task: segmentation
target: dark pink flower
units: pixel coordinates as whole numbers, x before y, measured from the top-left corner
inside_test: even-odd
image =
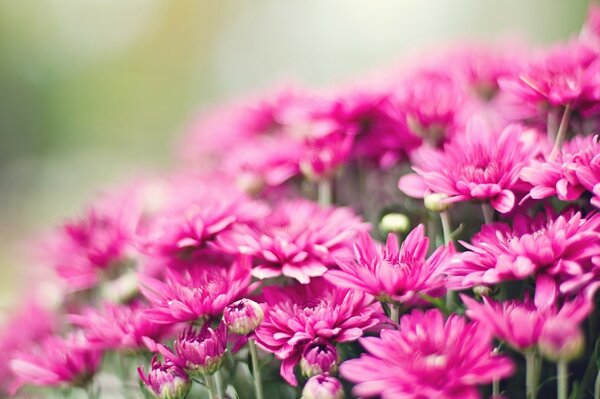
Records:
[[[83,329],[86,338],[90,346],[99,349],[137,350],[144,347],[143,337],[155,340],[160,340],[171,332],[170,326],[154,322],[148,319],[144,312],[149,307],[140,303],[136,303],[129,305],[115,305],[108,302],[100,309],[89,308],[79,315],[69,315],[69,321]]]
[[[203,318],[219,315],[227,306],[245,293],[251,280],[249,258],[241,255],[230,267],[199,263],[194,263],[184,268],[174,269],[167,269],[164,279],[160,279],[144,275],[140,275],[140,287],[142,292],[151,303],[150,309],[144,311],[144,316],[157,323],[170,324],[181,322],[193,322]]]
[[[471,298],[461,294],[462,301],[467,305],[467,316],[489,327],[495,336],[520,351],[526,351],[538,344],[545,324],[557,319],[576,325],[586,318],[592,309],[592,305],[589,299],[581,295],[559,307],[554,284],[546,279],[538,279],[536,286],[535,301],[525,298],[525,301],[510,300],[502,302],[495,302],[483,296],[483,303],[478,302]]]
[[[54,386],[65,385],[84,386],[93,376],[101,361],[102,352],[96,349],[90,348],[81,334],[73,334],[64,338],[56,336],[50,336],[43,340],[38,347],[30,348],[15,355],[10,363],[11,368],[16,377],[16,381],[12,388],[14,392],[24,385],[28,384],[40,386]]]
[[[254,227],[244,226],[220,237],[218,241],[218,246],[230,252],[252,255],[256,260],[252,273],[256,278],[263,279],[282,275],[293,278],[303,283],[308,283],[312,277],[322,276],[329,268],[335,266],[335,258],[349,256],[352,241],[360,231],[365,231],[368,227],[347,208],[329,207],[323,208],[312,202],[304,200],[294,200],[280,203],[268,217],[256,223]]]
[[[323,374],[317,375],[308,380],[303,389],[301,399],[344,399],[344,390],[341,382],[327,373]]]
[[[600,52],[600,6],[594,3],[590,3],[588,9],[588,13],[587,18],[583,27],[580,33],[579,40],[587,46],[591,48],[596,52]]]
[[[480,397],[477,385],[490,383],[494,380],[509,376],[513,371],[513,366],[509,359],[493,354],[491,333],[482,324],[469,322],[454,313],[446,320],[441,312],[436,309],[424,312],[417,309],[401,318],[399,330],[383,330],[380,337],[361,338],[360,342],[367,352],[357,359],[348,360],[341,365],[340,370],[343,377],[355,383],[353,394],[362,397],[370,397],[379,396],[384,399],[401,398],[436,398],[463,399]]]
[[[324,275],[326,279],[337,286],[361,290],[374,296],[380,300],[399,303],[406,306],[410,306],[420,301],[419,294],[426,294],[432,296],[439,296],[444,294],[445,270],[454,253],[454,245],[440,246],[427,260],[427,254],[429,247],[429,239],[425,236],[423,225],[419,225],[407,237],[400,248],[396,234],[388,234],[386,246],[382,247],[375,243],[367,233],[362,233],[354,245],[355,259],[347,262],[342,261],[338,263],[340,270],[331,270]]]
[[[257,303],[247,298],[244,298],[233,303],[226,307],[223,313],[223,322],[233,333],[241,335],[247,335],[254,331],[260,324],[264,318],[264,312],[261,306]]]
[[[255,332],[258,345],[267,351],[273,353],[282,361],[281,374],[288,383],[296,386],[297,382],[293,372],[295,365],[299,363],[307,347],[316,342],[332,344],[353,341],[362,335],[364,331],[374,327],[384,320],[381,306],[370,296],[360,292],[337,288],[317,279],[310,284],[283,288],[268,287],[264,291],[267,307],[264,321]]]
[[[562,292],[572,292],[576,287],[576,282],[584,283],[597,273],[592,264],[592,258],[600,254],[600,235],[597,230],[600,223],[600,214],[592,214],[585,217],[573,210],[568,210],[557,216],[540,213],[533,219],[523,213],[515,216],[512,227],[502,222],[483,226],[481,231],[472,238],[471,243],[460,242],[469,250],[459,254],[454,258],[448,271],[450,275],[450,286],[456,289],[468,288],[477,285],[492,285],[506,280],[527,278],[532,276],[547,275],[554,276],[558,281]]]
[[[166,359],[161,365],[156,355],[152,359],[151,364],[151,368],[146,376],[142,367],[137,368],[140,378],[148,390],[152,392],[158,399],[181,399],[185,398],[191,387],[192,383],[188,376],[183,369]]]
[[[403,176],[399,182],[400,190],[411,196],[422,197],[428,192],[446,194],[448,203],[473,200],[482,201],[489,201],[492,206],[501,213],[509,212],[515,205],[515,191],[517,191],[520,171],[536,153],[536,134],[520,126],[512,125],[503,130],[499,135],[492,131],[484,124],[472,121],[468,125],[465,133],[457,136],[449,143],[445,145],[443,151],[428,149],[422,150],[414,160],[415,165],[413,169],[418,173]]]
[[[133,243],[135,232],[142,210],[141,196],[138,187],[129,187],[124,190],[104,197],[90,208],[84,217],[64,225],[48,239],[47,244],[44,248],[44,257],[49,257],[59,276],[66,280],[71,290],[80,290],[92,288],[108,275],[114,274],[127,265],[133,254]]]

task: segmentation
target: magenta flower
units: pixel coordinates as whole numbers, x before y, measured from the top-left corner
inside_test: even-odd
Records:
[[[545,325],[554,320],[563,320],[570,324],[578,324],[587,317],[592,308],[590,300],[583,296],[577,296],[574,300],[564,303],[560,309],[557,305],[557,299],[554,284],[546,279],[537,279],[535,301],[527,299],[520,301],[512,300],[501,302],[495,302],[483,296],[483,303],[478,302],[471,298],[461,294],[462,301],[467,305],[467,316],[489,327],[495,336],[519,351],[525,351],[537,345]]]
[[[83,329],[86,338],[90,346],[97,349],[136,350],[144,348],[143,338],[146,337],[157,341],[171,334],[171,326],[154,322],[148,319],[144,312],[149,307],[140,303],[136,303],[129,305],[117,305],[106,303],[100,310],[89,308],[80,315],[74,314],[69,316],[70,322]]]
[[[358,240],[354,245],[355,260],[347,262],[339,261],[340,270],[330,270],[325,275],[326,279],[337,286],[361,290],[374,296],[379,300],[389,302],[394,302],[409,306],[419,302],[419,294],[426,294],[430,296],[439,296],[444,294],[445,270],[455,252],[453,245],[441,246],[427,259],[427,253],[429,246],[429,239],[424,235],[424,225],[420,225],[407,236],[400,249],[396,235],[392,234],[388,235],[386,246],[382,248],[366,233],[361,234]]]
[[[305,348],[301,358],[300,365],[302,373],[305,377],[309,378],[313,376],[325,373],[336,373],[339,360],[339,357],[335,346],[324,340],[317,339]]]
[[[9,364],[16,377],[12,390],[14,392],[24,385],[28,384],[40,386],[57,386],[62,385],[85,386],[93,376],[100,363],[102,355],[101,351],[89,347],[82,335],[72,334],[64,338],[56,336],[50,336],[43,340],[39,346],[17,354],[13,358]]]
[[[592,49],[597,52],[600,52],[600,7],[593,3],[589,4],[587,19],[581,31],[579,39],[584,44]]]
[[[483,226],[481,231],[472,238],[471,243],[460,242],[469,250],[459,254],[454,258],[448,271],[450,281],[449,286],[458,289],[468,288],[477,285],[493,285],[505,280],[522,279],[532,276],[546,275],[555,276],[563,293],[571,292],[591,279],[597,273],[591,259],[600,254],[600,236],[597,230],[600,223],[600,214],[592,214],[585,217],[573,210],[568,210],[557,216],[540,213],[533,219],[524,214],[515,215],[512,227],[502,222]]]
[[[151,364],[151,368],[146,376],[142,367],[138,367],[138,373],[146,388],[154,394],[157,399],[181,399],[185,398],[190,389],[192,384],[188,376],[181,368],[170,361],[166,360],[161,364],[155,355],[152,359]]]
[[[220,324],[215,330],[206,322],[198,332],[195,327],[191,326],[184,330],[177,338],[174,343],[174,352],[160,344],[155,344],[150,341],[146,341],[157,350],[167,359],[186,370],[190,375],[198,377],[212,375],[220,368],[224,354],[227,348],[227,328],[224,324]]]
[[[541,199],[556,195],[560,200],[571,201],[580,197],[583,192],[587,191],[592,194],[591,204],[600,208],[600,142],[598,136],[588,137],[579,136],[564,145],[562,151],[555,160],[535,161],[531,166],[524,168],[521,173],[521,178],[533,186],[528,197],[535,199]]]
[[[399,188],[408,195],[421,198],[427,193],[438,193],[447,195],[447,203],[473,200],[488,201],[497,210],[502,213],[510,212],[515,206],[515,194],[518,190],[519,174],[523,168],[536,153],[536,139],[532,133],[517,125],[511,125],[497,135],[484,125],[472,121],[467,126],[466,132],[445,145],[443,151],[425,149],[418,154],[413,169],[418,173],[403,176],[399,182]]]
[[[136,187],[129,187],[120,192],[104,197],[90,208],[85,216],[75,221],[65,224],[53,235],[49,237],[45,247],[44,258],[50,256],[50,260],[56,269],[59,276],[66,280],[71,290],[82,290],[92,288],[98,284],[106,275],[114,274],[127,265],[133,254],[133,243],[135,231],[142,210],[140,194]]]
[[[339,380],[331,376],[327,373],[323,374],[317,375],[307,381],[303,389],[301,399],[344,399],[344,392],[342,384]]]
[[[263,349],[274,354],[281,362],[281,375],[289,383],[294,386],[298,383],[293,372],[295,365],[299,363],[307,347],[315,343],[328,343],[332,344],[353,341],[362,336],[363,332],[378,325],[384,318],[381,307],[371,296],[355,291],[338,288],[317,280],[308,285],[282,288],[267,287],[264,291],[267,307],[264,321],[255,331],[257,342]]]
[[[259,279],[271,278],[282,275],[293,278],[302,283],[308,283],[311,278],[321,276],[331,267],[335,267],[335,258],[346,257],[351,253],[351,243],[358,233],[367,229],[367,225],[363,222],[348,209],[335,207],[323,208],[312,202],[303,200],[294,200],[280,203],[270,215],[263,220],[256,223],[255,227],[244,226],[218,238],[218,245],[230,252],[251,255],[256,259],[252,274]]]
[[[481,324],[469,322],[454,313],[445,321],[443,315],[438,309],[425,311],[417,310],[401,318],[399,330],[383,330],[380,337],[367,337],[359,340],[367,352],[359,358],[346,361],[340,367],[341,376],[357,384],[353,390],[354,394],[361,397],[379,396],[384,399],[401,398],[442,398],[455,399],[480,398],[477,385],[490,383],[494,380],[509,376],[513,371],[513,366],[509,359],[493,353],[491,333]]]
[[[233,303],[226,307],[223,313],[223,322],[233,333],[241,335],[247,335],[254,331],[260,324],[264,318],[264,312],[261,306],[257,303],[247,298],[244,298]]]
[[[230,267],[194,263],[183,269],[168,269],[165,274],[164,280],[142,275],[140,277],[140,287],[142,292],[151,303],[151,307],[142,314],[149,320],[157,323],[170,324],[181,322],[196,321],[200,319],[221,314],[226,306],[245,293],[251,280],[249,258],[241,255]]]

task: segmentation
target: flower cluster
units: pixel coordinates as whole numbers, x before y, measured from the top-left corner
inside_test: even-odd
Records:
[[[252,384],[255,398],[341,399],[345,397],[419,398],[548,397],[567,398],[569,389],[590,390],[599,339],[595,323],[600,314],[595,297],[600,278],[600,8],[594,6],[579,38],[534,52],[515,46],[475,44],[456,47],[340,89],[318,90],[286,85],[202,114],[182,140],[177,173],[131,182],[99,197],[84,214],[51,232],[35,250],[40,262],[27,301],[8,316],[0,331],[0,395],[57,396],[84,389],[91,397],[106,389],[108,397],[131,396],[137,379],[146,397],[162,399],[247,397]],[[556,373],[558,394],[539,379]]]

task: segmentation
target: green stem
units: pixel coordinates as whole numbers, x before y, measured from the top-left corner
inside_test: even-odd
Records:
[[[494,211],[489,204],[484,202],[485,203],[481,203],[481,207],[485,223],[485,224],[489,224],[493,222]]]
[[[495,399],[500,396],[500,380],[496,379],[495,378],[492,382],[492,398]]]
[[[211,399],[215,399],[217,398],[215,390],[215,385],[213,379],[211,375],[206,375],[205,378],[205,383],[208,391],[209,397]]]
[[[249,338],[248,342],[251,356],[253,374],[255,389],[255,399],[264,399],[259,363],[257,346],[253,338]]]
[[[319,205],[324,206],[330,206],[333,202],[333,188],[331,179],[323,179],[319,180],[317,190],[318,188],[318,201]]]
[[[550,160],[554,160],[558,155],[562,147],[566,134],[567,129],[569,124],[570,116],[572,111],[572,107],[568,104],[567,104],[563,113],[559,127],[554,144],[552,151],[550,155]]]
[[[536,364],[536,356],[534,350],[530,350],[525,352],[526,366],[526,399],[536,399],[537,395],[537,387],[535,382],[536,378]]]
[[[218,399],[222,399],[223,397],[222,383],[221,374],[220,370],[217,370],[213,376],[214,381],[216,388],[217,397]]]
[[[598,372],[598,374],[596,378],[594,389],[594,399],[600,399],[600,372]]]
[[[557,368],[558,380],[557,385],[558,399],[567,399],[568,395],[568,367],[567,362],[563,360],[559,360],[557,364]]]
[[[451,225],[450,218],[448,212],[449,211],[444,211],[440,213],[440,217],[441,221],[444,240],[445,245],[449,244],[451,240]]]
[[[390,317],[391,319],[394,323],[396,325],[398,324],[399,318],[400,304],[396,303],[393,303],[390,309]]]

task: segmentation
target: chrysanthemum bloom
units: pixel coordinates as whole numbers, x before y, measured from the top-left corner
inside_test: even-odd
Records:
[[[492,336],[483,324],[469,322],[454,313],[445,321],[443,315],[438,309],[425,311],[417,310],[401,318],[399,330],[381,330],[381,337],[367,337],[359,340],[367,352],[359,358],[346,361],[340,367],[341,376],[357,384],[353,390],[354,394],[361,397],[370,397],[379,396],[384,399],[401,398],[434,398],[467,399],[480,397],[477,385],[486,384],[512,374],[514,367],[508,358],[493,353]]]
[[[579,136],[564,145],[561,153],[555,159],[535,162],[530,166],[522,169],[521,178],[533,186],[528,196],[534,199],[541,199],[556,195],[560,200],[571,201],[580,197],[583,192],[587,191],[592,194],[591,204],[600,208],[600,142],[598,136],[583,137]]]
[[[162,354],[166,359],[183,368],[192,376],[198,377],[212,375],[220,368],[224,354],[227,348],[227,328],[223,323],[214,329],[207,322],[198,330],[192,325],[179,334],[174,343],[174,352],[162,345],[154,343],[150,340],[145,340],[148,344]]]
[[[158,341],[167,336],[171,331],[171,327],[165,324],[159,324],[148,319],[144,312],[148,307],[140,303],[134,303],[130,305],[117,305],[106,303],[101,309],[89,308],[79,315],[75,314],[68,316],[71,323],[81,327],[90,346],[99,349],[129,350],[133,351],[144,348],[143,338],[147,337]]]
[[[572,292],[577,286],[577,282],[585,283],[594,275],[592,258],[600,254],[600,236],[598,232],[600,221],[600,214],[590,214],[585,217],[571,209],[557,216],[547,213],[539,213],[533,219],[523,213],[515,216],[512,227],[501,222],[483,226],[481,231],[472,238],[471,243],[460,242],[469,250],[458,255],[452,260],[448,273],[451,287],[457,289],[469,288],[478,285],[492,285],[507,280],[549,275],[554,277],[560,284],[561,292]]]
[[[303,389],[301,399],[344,399],[344,391],[341,382],[327,373],[323,374],[317,375],[307,381]]]
[[[4,319],[0,328],[0,397],[4,394],[8,395],[8,390],[14,378],[14,376],[10,368],[9,361],[15,353],[27,349],[36,343],[51,335],[56,330],[56,315],[52,312],[39,304],[36,300],[28,299]]]
[[[311,138],[305,139],[303,150],[299,163],[300,169],[307,178],[314,181],[324,180],[333,177],[340,166],[347,162],[350,156],[354,140],[354,136],[346,133],[339,133],[335,132],[323,137]]]
[[[423,149],[414,160],[415,164],[413,168],[417,173],[403,176],[399,182],[399,189],[410,196],[422,198],[428,193],[438,193],[447,195],[446,203],[474,200],[479,201],[487,201],[497,210],[502,213],[510,212],[515,206],[515,193],[518,189],[519,175],[522,169],[536,153],[536,135],[520,126],[512,125],[503,130],[499,135],[488,128],[485,124],[471,121],[463,134],[457,136],[441,150]]]
[[[259,279],[275,277],[282,275],[293,278],[302,283],[308,283],[311,278],[321,276],[331,267],[335,266],[335,258],[348,256],[351,252],[351,244],[359,232],[367,230],[367,225],[356,216],[347,208],[330,207],[322,208],[313,202],[304,200],[293,200],[280,203],[267,218],[256,223],[254,227],[242,226],[231,233],[219,237],[217,245],[230,252],[248,254],[256,258],[252,274]]]
[[[133,244],[135,231],[142,209],[140,195],[136,187],[129,187],[120,192],[104,197],[90,208],[86,215],[79,219],[65,224],[51,236],[43,247],[43,256],[53,264],[59,276],[66,280],[71,290],[82,290],[91,288],[104,278],[118,274],[121,269],[129,263],[133,253]]]
[[[374,296],[379,300],[387,302],[393,302],[408,306],[413,305],[420,301],[419,294],[426,294],[430,296],[439,296],[444,294],[445,270],[455,252],[453,245],[441,246],[427,259],[427,253],[429,246],[429,239],[425,236],[423,225],[419,225],[407,237],[400,248],[395,234],[388,234],[386,246],[382,247],[374,242],[372,238],[366,233],[362,234],[354,245],[355,259],[351,261],[338,263],[340,270],[331,270],[324,275],[326,279],[337,286],[361,290]]]
[[[247,298],[243,298],[226,307],[223,313],[223,322],[233,333],[241,335],[246,335],[254,331],[260,324],[264,318],[264,312],[261,306],[257,303]]]
[[[590,3],[589,5],[587,18],[583,27],[580,33],[579,40],[587,46],[591,48],[596,52],[600,52],[600,7],[594,3]]]
[[[162,364],[158,361],[156,354],[152,359],[151,368],[146,376],[142,367],[137,369],[141,380],[149,391],[158,399],[183,399],[188,393],[192,384],[187,374],[178,366],[169,360],[165,360]]]
[[[568,361],[574,360],[582,354],[585,347],[585,337],[579,326],[567,317],[562,316],[558,316],[550,319],[545,322],[540,334],[538,345],[541,353],[546,357],[553,361],[565,360]]]
[[[158,323],[171,324],[179,322],[193,322],[203,318],[217,315],[223,312],[226,306],[245,293],[251,280],[249,258],[241,255],[230,267],[216,265],[194,264],[182,269],[168,269],[165,274],[164,280],[142,275],[140,277],[141,291],[151,303],[150,309],[144,311],[144,316],[150,320]]]
[[[264,294],[268,306],[263,323],[255,331],[257,342],[263,349],[274,354],[281,362],[281,376],[294,387],[298,383],[293,372],[295,365],[299,363],[306,348],[316,341],[331,344],[353,341],[362,335],[364,331],[374,327],[384,320],[381,306],[369,295],[360,292],[335,287],[317,279],[309,285],[281,288],[266,288]]]
[[[50,336],[43,340],[39,347],[30,348],[26,351],[16,354],[10,362],[10,366],[16,377],[12,390],[16,392],[21,386],[28,384],[40,386],[57,386],[62,385],[85,386],[93,376],[100,364],[102,352],[89,347],[81,334],[73,334],[64,338],[56,336]]]
[[[221,184],[215,179],[201,178],[180,178],[173,181],[168,188],[170,191],[163,207],[151,220],[140,234],[141,247],[150,257],[160,257],[168,259],[180,259],[190,257],[194,251],[205,249],[220,234],[238,224],[250,223],[266,214],[267,210],[265,205],[252,200],[243,193],[225,182]]]
[[[545,325],[555,319],[566,321],[571,324],[577,325],[588,316],[592,308],[590,300],[580,295],[571,301],[567,301],[559,308],[554,285],[545,278],[537,282],[536,287],[535,300],[526,299],[522,301],[512,300],[501,302],[495,302],[483,296],[483,303],[478,302],[471,298],[461,294],[462,301],[467,305],[467,316],[489,327],[495,336],[504,341],[517,350],[524,352],[538,345]]]
[[[534,117],[545,116],[545,112],[552,108],[569,106],[585,113],[586,109],[598,101],[600,94],[597,89],[598,75],[600,64],[596,61],[596,54],[587,47],[576,41],[557,46],[541,54],[531,62],[519,75],[512,78],[506,78],[499,81],[501,89],[511,96],[519,111],[514,116],[520,119]]]

